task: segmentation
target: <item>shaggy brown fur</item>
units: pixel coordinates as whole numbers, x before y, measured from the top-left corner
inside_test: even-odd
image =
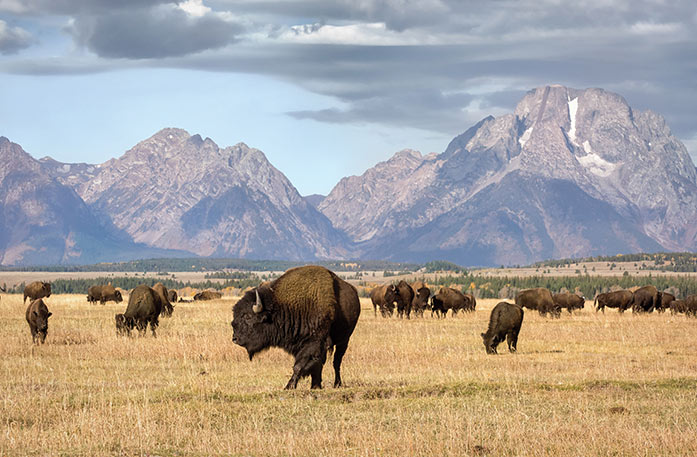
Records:
[[[98,301],[103,305],[109,301],[113,301],[117,303],[123,301],[123,299],[120,291],[117,290],[110,284],[106,285],[96,285],[92,286],[88,289],[87,302],[94,303]]]
[[[30,327],[30,329],[34,343],[38,344],[39,343],[43,344],[47,335],[48,323],[48,319],[51,315],[42,299],[36,299],[31,302],[27,308],[25,314],[26,319]]]
[[[611,292],[598,294],[595,299],[594,304],[596,308],[596,312],[601,309],[604,312],[604,308],[618,308],[619,312],[622,313],[629,307],[633,297],[633,292],[629,290],[620,290]]]
[[[395,305],[394,303],[396,299],[397,291],[396,286],[392,284],[382,284],[384,285],[377,286],[371,290],[370,295],[374,310],[374,315],[377,316],[377,310],[380,309],[382,317],[388,317],[393,314]]]
[[[292,269],[270,284],[262,284],[256,289],[248,291],[233,307],[233,342],[245,348],[251,360],[255,354],[270,347],[280,347],[295,357],[292,376],[286,385],[286,389],[294,389],[302,377],[311,376],[313,388],[321,388],[322,368],[325,363],[328,349],[335,347],[333,364],[335,372],[335,387],[341,386],[340,365],[360,313],[360,304],[356,289],[325,268],[317,266],[306,266]]]
[[[219,292],[205,290],[194,295],[193,299],[196,301],[203,301],[219,299],[222,297],[222,294]]]
[[[27,285],[24,289],[24,298],[23,302],[26,303],[26,299],[29,298],[32,300],[36,300],[40,298],[45,298],[51,296],[51,287],[50,283],[38,281],[36,281]]]
[[[487,354],[497,354],[496,349],[499,343],[506,339],[508,343],[509,352],[516,352],[518,335],[521,327],[524,315],[523,309],[517,305],[506,302],[499,302],[492,310],[490,316],[489,325],[486,333],[481,334]]]
[[[541,316],[545,316],[548,312],[554,317],[559,317],[561,308],[554,303],[551,292],[545,288],[534,288],[522,290],[516,295],[515,302],[518,306],[538,311]]]
[[[170,317],[173,312],[173,306],[170,301],[168,295],[168,289],[161,283],[156,283],[152,288],[155,293],[155,298],[160,301],[161,315],[164,317]]]
[[[159,316],[161,312],[160,301],[156,299],[156,294],[154,290],[146,285],[139,285],[130,293],[128,306],[124,314],[115,314],[115,320],[117,333],[130,335],[131,330],[136,327],[141,335],[144,335],[149,322],[153,336],[156,336],[156,329],[159,324]]]

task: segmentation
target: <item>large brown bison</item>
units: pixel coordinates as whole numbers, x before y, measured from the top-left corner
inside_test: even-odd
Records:
[[[410,318],[412,303],[414,296],[414,291],[410,285],[402,279],[396,286],[397,292],[395,299],[397,305],[397,309],[398,315],[401,319],[405,314],[407,319],[411,319]]]
[[[653,285],[648,285],[635,290],[630,305],[634,313],[641,312],[651,313],[659,306],[661,305],[661,293]]]
[[[499,343],[506,339],[508,344],[509,352],[516,352],[517,348],[517,341],[524,315],[524,311],[520,306],[503,301],[497,304],[492,310],[490,316],[489,325],[486,333],[481,334],[487,354],[497,354],[497,347]]]
[[[149,323],[154,338],[156,335],[156,330],[159,324],[159,316],[161,312],[161,302],[156,297],[156,292],[150,287],[146,285],[140,285],[131,291],[127,308],[124,314],[115,314],[115,323],[118,334],[129,335],[133,327],[137,328],[140,334],[144,335]]]
[[[632,291],[626,290],[620,290],[611,292],[598,294],[595,299],[594,304],[596,311],[600,310],[604,313],[604,308],[617,308],[621,314],[622,313],[629,308],[633,295]]]
[[[45,298],[50,297],[51,293],[51,287],[50,283],[38,281],[34,281],[26,286],[24,289],[24,298],[23,302],[26,303],[26,299],[29,298],[32,300],[36,300],[40,298]]]
[[[33,341],[36,344],[43,344],[47,335],[48,323],[48,319],[52,314],[47,308],[43,300],[40,298],[31,301],[25,312],[25,316],[30,328]]]
[[[107,285],[94,285],[89,288],[87,296],[87,301],[91,303],[96,303],[98,300],[103,306],[107,301],[112,301],[119,303],[123,301],[123,299],[120,291],[116,290],[111,284]]]
[[[412,302],[412,309],[414,312],[415,316],[422,317],[425,310],[428,306],[428,304],[431,292],[429,287],[422,281],[415,281],[411,286],[415,293],[414,298]]]
[[[255,354],[270,347],[279,347],[295,357],[293,373],[285,388],[294,389],[302,377],[311,376],[311,388],[322,388],[322,370],[329,349],[335,347],[333,363],[335,374],[334,386],[339,387],[342,383],[340,373],[341,362],[360,314],[360,303],[356,289],[325,268],[318,266],[304,266],[291,269],[268,285],[263,285],[246,293],[233,307],[233,342],[245,348],[251,360]]]
[[[222,293],[214,291],[205,290],[203,291],[198,293],[194,295],[193,299],[196,301],[203,301],[214,300],[222,298]]]
[[[553,294],[553,300],[555,304],[561,309],[566,309],[570,315],[574,309],[583,309],[585,304],[585,297],[583,297],[573,293],[560,293],[556,294]]]
[[[174,309],[168,297],[168,291],[166,287],[161,283],[157,283],[151,288],[154,290],[156,298],[160,303],[161,313],[162,317],[171,317]]]
[[[667,292],[663,292],[661,295],[661,301],[660,305],[656,308],[657,313],[662,313],[669,309],[670,309],[671,303],[677,298],[672,294]]]
[[[538,311],[541,316],[545,316],[548,312],[554,317],[559,317],[561,308],[555,304],[551,292],[545,288],[533,288],[522,290],[515,296],[515,303],[522,308],[526,308]]]
[[[394,311],[397,292],[396,286],[392,284],[387,285],[381,285],[376,287],[371,290],[370,295],[374,310],[375,316],[377,316],[377,310],[379,309],[383,317],[388,317],[392,315]]]
[[[456,289],[448,287],[443,287],[431,298],[432,316],[434,312],[437,317],[446,317],[448,310],[452,310],[455,317],[459,310],[467,309],[472,306],[470,300],[460,291]]]

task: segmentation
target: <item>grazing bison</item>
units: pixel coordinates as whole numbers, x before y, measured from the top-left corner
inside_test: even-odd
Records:
[[[685,313],[687,310],[687,308],[685,300],[678,299],[671,301],[670,308],[671,314]]]
[[[560,317],[561,308],[555,304],[552,295],[548,289],[544,288],[533,288],[523,290],[518,293],[515,298],[515,302],[518,306],[538,311],[541,316],[545,316],[548,312],[554,317]]]
[[[285,388],[294,390],[302,377],[311,376],[311,388],[322,388],[322,370],[328,351],[335,345],[333,364],[335,375],[334,387],[341,387],[340,365],[360,313],[360,302],[355,288],[324,267],[316,266],[305,266],[290,269],[269,285],[263,285],[246,293],[233,307],[233,342],[245,348],[251,360],[255,354],[270,347],[279,347],[295,357],[293,373]]]
[[[51,287],[50,283],[38,281],[36,281],[27,285],[24,289],[24,298],[23,302],[26,303],[26,299],[29,298],[32,300],[36,300],[42,298],[50,297],[51,293]]]
[[[397,292],[395,299],[397,305],[397,309],[398,315],[401,319],[405,314],[409,320],[411,312],[412,302],[414,298],[414,291],[410,285],[402,279],[396,286]]]
[[[476,298],[471,294],[464,293],[465,301],[464,308],[463,306],[463,311],[468,312],[474,312],[476,309]]]
[[[167,295],[169,300],[172,304],[177,302],[178,300],[178,295],[176,291],[177,290],[169,289],[168,291],[168,295]]]
[[[667,292],[663,292],[661,295],[661,300],[660,304],[656,309],[658,313],[662,313],[664,312],[671,307],[671,303],[677,298],[672,294]]]
[[[26,310],[25,316],[30,328],[34,344],[43,344],[47,335],[48,323],[48,319],[52,314],[47,308],[43,300],[41,298],[31,301]]]
[[[370,293],[370,297],[373,304],[375,317],[377,314],[377,310],[380,309],[382,317],[392,316],[395,307],[394,303],[396,299],[397,289],[395,285],[391,284],[389,285],[383,285],[373,288]]]
[[[497,304],[492,310],[490,315],[489,326],[486,333],[481,334],[487,354],[497,354],[497,347],[499,343],[506,339],[508,344],[509,352],[516,352],[517,348],[517,340],[524,316],[524,311],[520,306],[503,301]]]
[[[428,306],[428,304],[431,292],[425,283],[421,281],[415,281],[411,286],[415,293],[414,298],[412,302],[412,309],[414,312],[415,316],[422,317],[425,310]]]
[[[456,289],[447,287],[442,287],[438,293],[431,298],[432,316],[435,311],[437,317],[446,317],[448,310],[452,309],[454,317],[459,310],[466,309],[468,305],[468,300],[463,293]]]
[[[198,293],[194,295],[193,299],[196,301],[203,301],[219,299],[222,297],[222,293],[214,291],[205,290],[203,291]]]
[[[697,317],[697,295],[690,295],[685,298],[683,306],[684,312],[686,316],[693,317]]]
[[[131,291],[127,308],[124,314],[115,314],[116,329],[118,334],[126,335],[130,335],[131,330],[136,327],[141,335],[145,334],[149,322],[153,337],[156,337],[156,329],[159,324],[159,316],[161,312],[161,302],[156,297],[156,293],[153,289],[146,285],[140,285]]]
[[[656,307],[661,306],[661,293],[654,286],[651,285],[645,286],[638,289],[633,293],[632,301],[630,303],[633,313],[642,312],[652,313]]]
[[[583,309],[585,304],[585,297],[583,297],[573,293],[559,293],[553,295],[553,300],[556,306],[557,306],[561,309],[566,309],[570,315],[574,309]]]
[[[119,303],[123,301],[123,299],[120,291],[116,290],[113,286],[109,284],[110,285],[95,285],[91,286],[88,290],[87,301],[91,303],[95,303],[98,301],[103,305],[108,301],[113,301]]]
[[[594,304],[596,308],[596,312],[601,309],[604,312],[604,308],[617,308],[621,314],[628,308],[632,300],[633,294],[630,290],[620,290],[612,292],[599,294],[596,296]]]
[[[160,302],[161,314],[164,317],[170,317],[172,314],[174,309],[168,297],[168,289],[161,283],[157,283],[151,288],[155,291],[156,299]]]

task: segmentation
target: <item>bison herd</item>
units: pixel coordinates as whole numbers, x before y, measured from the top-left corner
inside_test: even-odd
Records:
[[[327,358],[333,351],[334,387],[342,386],[340,370],[342,361],[360,314],[360,303],[356,288],[326,268],[318,266],[305,266],[291,269],[272,282],[265,282],[246,292],[233,308],[232,341],[246,350],[250,360],[258,353],[270,347],[280,347],[294,357],[293,371],[285,389],[294,389],[301,378],[310,376],[312,388],[322,388],[322,370]],[[423,317],[424,311],[430,307],[432,317],[444,318],[451,309],[454,317],[459,311],[474,312],[476,307],[476,298],[455,288],[443,287],[434,293],[423,281],[408,283],[402,280],[395,284],[386,284],[375,287],[370,293],[375,315],[379,312],[384,319],[393,316],[396,309],[399,318]],[[541,316],[560,317],[563,308],[570,312],[584,307],[585,297],[570,293],[552,294],[547,288],[533,288],[518,292],[513,303],[501,301],[491,311],[487,331],[481,334],[486,353],[497,354],[497,347],[505,338],[510,352],[515,352],[524,314],[523,308],[538,311]],[[171,317],[178,297],[176,291],[168,290],[161,282],[152,286],[140,285],[131,291],[125,312],[115,315],[116,334],[129,335],[135,327],[142,336],[149,326],[154,337],[161,317]],[[621,313],[631,308],[634,313],[663,312],[668,309],[673,313],[683,313],[692,317],[697,316],[697,295],[691,295],[682,300],[667,292],[660,292],[653,285],[632,290],[622,290],[598,294],[594,302],[596,312],[615,307]],[[51,295],[50,283],[35,281],[24,288],[24,302],[31,298],[25,314],[34,343],[40,344],[45,341],[48,330],[48,318],[52,315],[43,299]],[[123,302],[122,293],[110,284],[90,286],[87,296],[88,303]],[[195,295],[194,300],[209,300],[222,298],[219,292],[204,291]]]

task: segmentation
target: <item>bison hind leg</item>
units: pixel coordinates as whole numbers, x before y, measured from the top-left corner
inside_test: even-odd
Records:
[[[343,357],[347,349],[348,342],[337,345],[333,360],[333,365],[335,376],[334,387],[337,388],[342,386],[342,382],[341,378],[340,369]]]
[[[509,350],[509,352],[514,353],[517,351],[517,346],[518,332],[514,330],[508,333],[506,337]]]

